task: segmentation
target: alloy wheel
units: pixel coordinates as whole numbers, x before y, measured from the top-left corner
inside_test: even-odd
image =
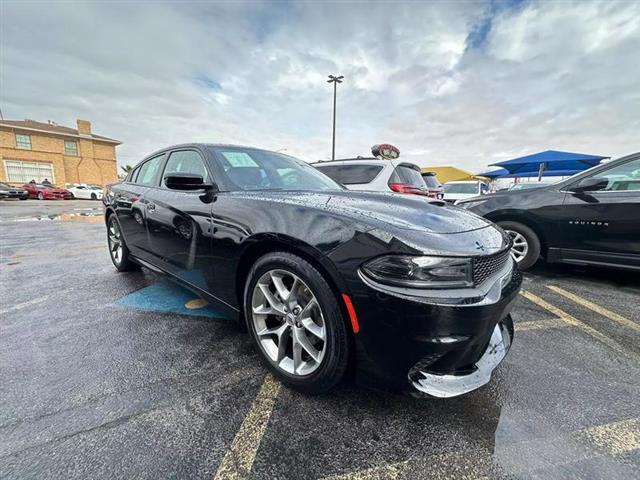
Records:
[[[510,230],[506,230],[506,233],[509,234],[512,239],[513,244],[510,251],[512,258],[519,264],[527,255],[529,251],[529,246],[526,238],[520,233],[516,231]]]
[[[110,254],[115,264],[119,266],[122,261],[123,250],[122,239],[120,229],[118,223],[113,219],[109,220],[108,237],[108,242]]]
[[[306,376],[317,370],[321,364],[327,348],[327,339],[326,324],[318,300],[308,285],[296,275],[286,270],[274,269],[263,274],[253,288],[251,301],[253,326],[262,349],[270,360],[282,371],[295,376]]]

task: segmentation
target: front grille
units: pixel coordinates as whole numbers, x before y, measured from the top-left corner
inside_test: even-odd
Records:
[[[473,258],[473,277],[474,285],[479,285],[492,275],[501,270],[510,259],[510,252],[508,248],[507,250],[497,253],[497,254]]]

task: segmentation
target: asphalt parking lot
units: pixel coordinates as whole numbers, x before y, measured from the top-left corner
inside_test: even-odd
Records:
[[[147,270],[132,274],[117,274],[109,259],[99,203],[87,201],[0,201],[0,478],[249,478],[272,479],[477,478],[586,478],[627,479],[640,477],[640,279],[637,274],[561,266],[540,266],[525,275],[523,294],[514,312],[516,335],[511,353],[488,385],[468,395],[450,400],[421,400],[365,390],[347,381],[330,395],[310,398],[280,386],[261,366],[246,334],[211,307],[181,288]]]

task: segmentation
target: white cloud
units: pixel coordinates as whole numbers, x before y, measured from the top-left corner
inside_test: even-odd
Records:
[[[93,120],[94,132],[123,140],[117,152],[121,163],[135,163],[145,155],[168,144],[196,141],[247,144],[286,151],[307,160],[330,157],[332,86],[326,83],[326,74],[343,74],[346,80],[338,87],[337,154],[343,156],[366,154],[374,143],[389,142],[399,145],[404,157],[423,165],[452,163],[477,171],[492,161],[551,148],[616,156],[638,150],[637,133],[640,129],[640,94],[637,85],[640,74],[640,5],[636,2],[538,2],[493,4],[488,2],[423,2],[391,3],[251,2],[197,3],[137,2],[5,2],[0,3],[0,106],[6,118],[30,118],[74,125],[76,117]],[[467,39],[483,25],[488,28],[473,43]]]

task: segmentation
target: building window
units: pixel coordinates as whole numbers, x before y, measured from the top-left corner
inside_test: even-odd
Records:
[[[39,183],[46,179],[53,183],[55,183],[52,164],[48,163],[29,162],[13,160],[5,160],[6,173],[8,182],[15,183],[27,183],[33,180]]]
[[[16,142],[16,148],[21,149],[31,150],[32,148],[31,140],[30,135],[15,134]]]
[[[78,151],[77,142],[73,141],[65,141],[64,144],[65,155],[74,156],[78,156]]]

